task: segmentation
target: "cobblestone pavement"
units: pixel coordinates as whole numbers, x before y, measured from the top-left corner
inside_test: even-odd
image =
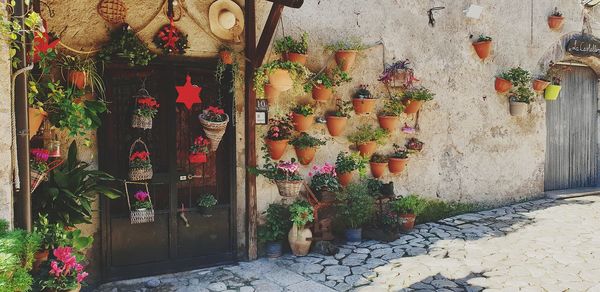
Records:
[[[236,265],[108,284],[96,289],[101,292],[144,291],[239,291],[243,292],[298,291],[308,292],[317,291],[482,291],[600,291],[600,197],[585,197],[574,199],[555,201],[543,199],[481,212],[461,215],[432,223],[419,225],[415,230],[390,243],[370,241],[349,245],[341,245],[339,253],[333,256],[314,254],[304,257],[285,256],[276,260],[263,259]]]

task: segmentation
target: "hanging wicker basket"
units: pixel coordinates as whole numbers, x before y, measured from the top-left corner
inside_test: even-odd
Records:
[[[302,180],[275,180],[280,196],[287,197],[295,197],[299,195],[303,182]]]
[[[129,179],[133,181],[138,181],[151,180],[153,176],[153,170],[151,164],[150,167],[142,168],[130,168],[129,173]],[[150,153],[149,152],[147,145],[139,138],[137,140],[133,142],[130,148],[129,156],[131,157],[132,154],[136,144],[141,144],[146,152]]]
[[[132,127],[134,128],[147,129],[152,129],[153,123],[153,119],[149,117],[143,116],[136,114],[135,113],[132,117]]]
[[[207,137],[211,142],[210,148],[213,152],[217,150],[221,140],[226,130],[227,125],[229,121],[229,117],[230,116],[226,115],[226,120],[222,122],[212,122],[204,119],[202,113],[199,117],[200,122],[204,130]]]
[[[119,24],[124,23],[127,15],[127,8],[122,0],[103,0],[99,2],[97,8],[97,12],[103,19],[112,24]]]
[[[124,182],[128,206],[130,211],[130,220],[131,224],[137,224],[154,222],[154,210],[152,206],[150,209],[136,210],[132,210],[129,196],[128,187],[129,182]],[[145,182],[143,184],[148,194],[148,201],[152,204],[151,198],[148,190],[148,186]]]
[[[45,181],[48,181],[48,173],[62,164],[64,160],[58,159],[48,163],[48,169],[46,172],[42,172],[35,170],[31,169],[30,174],[30,179],[31,185],[30,183],[31,192],[34,192],[41,183]]]

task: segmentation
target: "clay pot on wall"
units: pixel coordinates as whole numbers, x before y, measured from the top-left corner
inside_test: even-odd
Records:
[[[350,70],[354,65],[356,59],[357,51],[355,50],[340,50],[335,53],[335,59],[337,64],[340,68],[342,71],[346,72]]]
[[[341,185],[344,187],[348,186],[352,180],[354,175],[354,173],[352,172],[345,172],[343,173],[337,173],[337,177],[340,184]]]
[[[562,16],[549,16],[548,19],[548,24],[549,28],[553,30],[560,30],[564,22],[564,17]]]
[[[41,126],[43,122],[46,118],[47,117],[47,113],[39,109],[31,107],[30,106],[28,110],[29,128],[29,139],[33,138],[36,134]]]
[[[398,174],[402,172],[404,170],[408,160],[408,158],[400,159],[402,158],[389,158],[388,161],[388,166],[390,173],[394,174]]]
[[[373,111],[375,107],[376,99],[358,98],[353,98],[352,100],[354,109],[356,114],[367,114],[373,112]]]
[[[496,77],[495,82],[495,90],[499,93],[505,93],[509,91],[512,87],[512,83],[509,81],[505,79],[498,77]]]
[[[288,139],[282,140],[275,140],[265,139],[265,142],[267,146],[267,148],[271,158],[274,160],[279,160],[283,155],[289,142],[289,140]]]
[[[288,61],[304,65],[306,64],[308,55],[304,54],[294,53],[285,53],[283,57],[285,61]]]
[[[347,123],[348,118],[347,117],[327,116],[326,118],[328,130],[331,136],[337,136],[341,135],[344,131]]]
[[[509,106],[510,114],[513,116],[522,116],[526,114],[528,109],[528,104],[523,102],[520,102],[510,101],[510,108]]]
[[[312,238],[312,233],[310,229],[305,227],[298,228],[294,224],[288,234],[288,239],[292,252],[296,256],[304,256],[308,254],[310,249],[311,242],[310,238]]]
[[[230,65],[233,64],[233,59],[232,52],[227,50],[224,50],[219,52],[219,56],[222,63],[226,65]]]
[[[276,69],[271,72],[268,74],[269,83],[272,87],[282,92],[291,89],[293,86],[293,81],[288,71],[286,70],[280,69]]]
[[[324,85],[321,84],[313,86],[312,93],[312,95],[313,99],[319,102],[323,102],[327,101],[331,98],[333,94],[333,90],[330,88],[326,88]]]
[[[404,231],[409,231],[413,229],[415,224],[416,216],[415,214],[402,214],[398,216],[405,221],[402,223],[401,228]]]
[[[378,121],[380,125],[380,127],[391,133],[391,132],[395,131],[398,127],[399,121],[399,117],[397,116],[378,116]]]
[[[268,102],[268,104],[273,104],[275,100],[275,99],[279,97],[281,93],[281,91],[275,88],[269,84],[266,84],[264,87],[265,96]]]
[[[371,172],[374,178],[379,178],[383,176],[385,172],[385,170],[388,166],[388,163],[384,162],[383,163],[375,162],[370,162],[370,166]]]
[[[84,89],[86,85],[87,81],[87,76],[86,72],[82,71],[69,71],[68,76],[68,83],[73,85],[79,89]]]
[[[483,60],[489,57],[492,45],[492,41],[483,41],[479,42],[476,42],[472,44],[479,58]]]
[[[552,101],[557,99],[559,95],[561,90],[561,86],[559,85],[549,85],[545,88],[545,92],[544,96],[546,100],[548,100]]]
[[[537,79],[533,81],[533,85],[532,86],[534,91],[539,92],[544,91],[546,88],[550,83],[550,82],[545,80],[539,79]]]
[[[311,163],[315,156],[317,148],[315,147],[310,147],[302,148],[294,147],[299,163],[303,165],[307,165]]]
[[[358,144],[358,148],[361,155],[361,156],[366,157],[370,157],[375,151],[377,147],[377,143],[374,141],[369,141],[369,142]]]
[[[293,123],[295,130],[301,132],[305,132],[310,129],[314,122],[314,115],[310,115],[306,116],[300,114],[294,113],[292,115]]]
[[[409,99],[407,102],[407,104],[404,111],[407,114],[413,114],[418,112],[422,106],[422,104],[425,102],[421,100],[415,100]]]

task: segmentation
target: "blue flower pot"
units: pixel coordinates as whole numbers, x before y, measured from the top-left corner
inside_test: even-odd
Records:
[[[266,253],[268,258],[277,258],[281,256],[282,254],[282,243],[280,242],[268,242],[266,245]]]
[[[360,228],[356,229],[346,229],[345,234],[347,242],[360,242],[362,238],[362,229]]]

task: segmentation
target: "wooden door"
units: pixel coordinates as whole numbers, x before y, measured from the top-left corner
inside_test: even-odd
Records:
[[[598,151],[597,147],[598,115],[598,82],[596,74],[590,68],[570,66],[562,74],[562,89],[558,100],[546,102],[547,108],[546,118],[547,126],[547,142],[545,172],[545,191],[595,186],[598,184]]]
[[[219,89],[213,76],[215,62],[195,63],[176,63],[172,62],[153,65],[142,69],[123,66],[113,66],[106,69],[105,78],[110,113],[105,116],[103,126],[99,134],[99,149],[100,167],[120,179],[127,180],[129,147],[138,137],[148,144],[154,172],[154,178],[148,182],[155,212],[154,223],[130,224],[129,211],[125,197],[115,200],[102,200],[103,279],[107,281],[172,272],[230,262],[234,259],[233,195],[235,188],[234,172],[235,168],[235,157],[234,120],[231,120],[218,151],[210,154],[206,164],[196,167],[188,163],[188,150],[194,138],[203,133],[197,117],[203,108],[214,103]],[[151,131],[130,128],[134,97],[142,85],[161,103]],[[201,97],[203,102],[189,110],[182,104],[176,104],[177,92],[174,86],[185,84],[186,73],[192,77],[192,83],[202,87]],[[209,216],[201,216],[195,202],[200,195],[209,191],[216,196],[218,203]],[[230,91],[222,87],[224,109],[232,118],[233,100]],[[138,187],[134,185],[129,188],[130,193],[134,193]],[[227,79],[232,76],[226,76],[225,84],[230,84]]]

